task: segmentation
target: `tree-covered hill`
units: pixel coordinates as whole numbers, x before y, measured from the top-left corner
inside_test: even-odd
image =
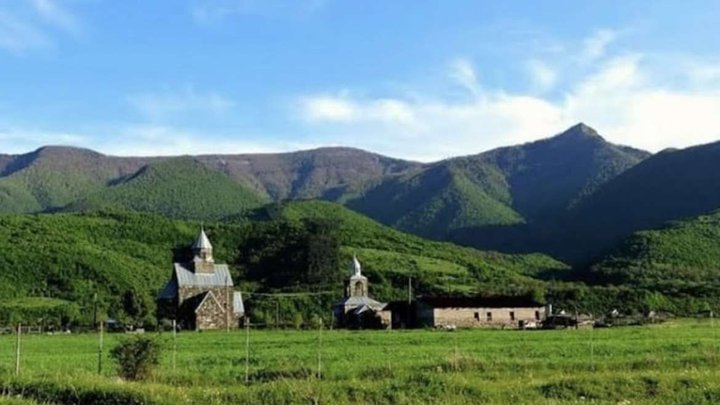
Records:
[[[243,212],[249,209],[258,207],[268,201],[254,192],[250,187],[239,183],[222,173],[211,169],[191,157],[181,157],[148,165],[130,178],[117,184],[97,191],[65,207],[66,211],[113,209],[127,210],[160,214],[172,218],[184,219],[191,218],[201,220],[216,220]]]
[[[435,239],[450,239],[478,247],[510,251],[523,244],[528,232],[533,232],[537,224],[552,224],[575,204],[588,196],[601,185],[649,156],[646,152],[605,142],[591,127],[579,124],[554,137],[526,144],[498,149],[476,155],[445,160],[428,166],[420,172],[414,172],[385,181],[358,198],[350,201],[348,206],[382,222],[403,230]]]
[[[678,150],[668,150],[655,155],[613,179],[588,198],[581,202],[566,217],[567,233],[573,235],[577,257],[590,257],[610,249],[634,231],[659,227],[669,221],[695,217],[720,208],[720,142]]]
[[[720,211],[688,220],[673,222],[660,229],[640,231],[633,234],[611,253],[586,271],[581,273],[581,277],[594,283],[624,285],[639,289],[646,289],[658,292],[656,309],[674,311],[678,310],[667,298],[684,298],[684,306],[695,304],[695,311],[704,307],[703,299],[716,299],[720,294]]]
[[[43,297],[71,302],[79,308],[79,317],[90,317],[95,292],[102,312],[121,318],[151,319],[154,312],[154,297],[170,274],[172,260],[191,244],[199,228],[199,223],[174,220],[148,214],[106,211],[101,213],[12,215],[0,215],[0,266],[4,269],[0,276],[0,305],[13,309],[12,301],[29,297]],[[358,255],[374,285],[374,295],[381,300],[404,296],[408,276],[412,276],[419,291],[443,291],[462,294],[475,294],[481,292],[528,292],[542,283],[528,276],[546,272],[564,272],[567,266],[548,257],[540,255],[521,256],[487,253],[439,242],[430,242],[386,227],[340,206],[329,203],[304,202],[273,204],[231,221],[204,224],[214,245],[216,260],[229,263],[241,289],[259,291],[270,289],[259,279],[246,278],[247,269],[241,253],[249,241],[270,232],[277,223],[286,222],[300,224],[303,219],[323,218],[339,225],[341,239],[341,259],[338,271],[345,278],[347,262],[353,253]],[[343,287],[339,283],[336,287],[339,296]]]
[[[133,174],[153,159],[143,158],[124,158],[110,157],[85,149],[52,146],[41,148],[31,153],[4,157],[0,164],[0,212],[10,213],[35,212],[58,209],[90,193],[103,188],[114,181]]]

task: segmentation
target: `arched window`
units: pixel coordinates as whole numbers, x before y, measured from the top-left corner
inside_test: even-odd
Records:
[[[357,281],[354,286],[354,295],[357,296],[363,296],[364,294],[364,290],[362,281]]]

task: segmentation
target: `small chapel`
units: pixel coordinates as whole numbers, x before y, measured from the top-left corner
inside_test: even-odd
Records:
[[[349,265],[350,275],[345,287],[345,296],[342,301],[336,304],[334,310],[334,317],[336,326],[353,329],[367,329],[390,328],[391,324],[391,313],[386,308],[388,304],[379,302],[369,297],[368,290],[368,279],[362,273],[362,266],[355,255]]]
[[[183,330],[201,330],[235,328],[239,327],[240,320],[244,315],[244,307],[241,293],[234,290],[234,284],[227,265],[215,263],[213,256],[213,247],[203,228],[192,246],[193,257],[191,261],[183,263],[177,262],[173,264],[173,270],[170,279],[160,293],[157,299],[159,308],[164,308],[166,314],[177,321],[177,325]]]

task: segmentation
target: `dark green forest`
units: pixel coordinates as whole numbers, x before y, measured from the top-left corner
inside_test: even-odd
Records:
[[[414,296],[526,295],[561,308],[602,314],[615,309],[629,314],[655,310],[688,316],[710,308],[720,308],[720,278],[717,271],[720,260],[720,218],[717,214],[674,225],[664,230],[640,232],[614,253],[593,267],[573,269],[543,254],[515,255],[479,251],[442,242],[428,241],[390,228],[336,204],[316,201],[302,201],[267,205],[218,223],[204,223],[214,245],[216,260],[229,263],[238,289],[244,292],[247,307],[256,321],[272,324],[280,311],[282,324],[307,322],[318,317],[329,317],[331,305],[341,297],[351,255],[357,255],[371,283],[371,295],[382,301],[406,299],[408,278],[412,278]],[[153,327],[156,321],[154,297],[170,275],[172,260],[185,257],[201,223],[169,219],[156,215],[115,211],[103,211],[93,213],[14,215],[0,215],[0,240],[2,244],[0,287],[1,323],[26,322],[50,325],[91,324],[94,317],[112,317],[128,323]],[[286,293],[288,297],[272,298],[257,293]],[[320,295],[291,295],[306,292],[325,292]]]

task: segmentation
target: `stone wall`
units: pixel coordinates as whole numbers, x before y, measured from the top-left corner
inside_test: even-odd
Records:
[[[184,301],[195,297],[207,291],[211,290],[220,306],[205,304],[197,314],[189,313],[180,314],[181,321],[184,321],[186,327],[190,324],[194,324],[195,329],[225,329],[229,319],[231,329],[239,327],[239,317],[233,313],[233,287],[214,287],[210,288],[204,287],[181,287],[178,292],[179,298],[179,305],[181,308]],[[230,312],[230,316],[226,315],[225,311],[226,307]]]
[[[496,308],[476,307],[478,308],[421,308],[418,313],[418,318],[423,325],[430,326],[448,326],[453,325],[459,327],[519,327],[520,321],[535,323],[544,319],[546,311],[544,307]]]

